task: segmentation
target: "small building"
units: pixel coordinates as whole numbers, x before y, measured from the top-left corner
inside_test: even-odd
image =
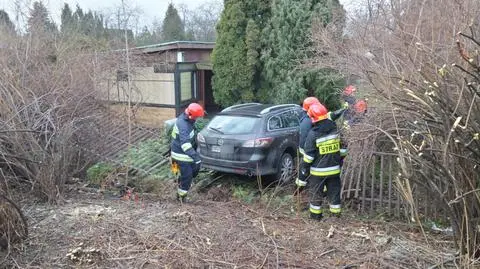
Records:
[[[129,101],[134,107],[134,118],[136,122],[147,126],[158,127],[162,126],[164,121],[178,116],[190,102],[197,102],[203,106],[207,112],[214,112],[220,108],[213,101],[212,82],[212,69],[211,56],[215,43],[211,42],[183,41],[175,41],[160,44],[138,47],[131,50],[130,79],[126,70],[117,70],[117,74],[108,79],[102,88],[106,90],[106,98],[113,110],[124,108]],[[132,90],[127,92],[128,86],[129,80]]]

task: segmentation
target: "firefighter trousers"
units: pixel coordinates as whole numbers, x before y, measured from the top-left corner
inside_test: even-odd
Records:
[[[178,195],[181,196],[186,196],[191,186],[194,177],[196,177],[199,171],[200,165],[193,162],[186,162],[175,160],[179,167],[180,173],[178,185]]]
[[[311,175],[308,182],[310,198],[310,205],[309,207],[310,213],[319,215],[323,213],[322,207],[323,193],[324,188],[326,185],[328,200],[329,198],[329,211],[334,214],[338,214],[341,213],[341,196],[340,198],[341,186],[340,175],[336,175],[324,177],[317,176]]]

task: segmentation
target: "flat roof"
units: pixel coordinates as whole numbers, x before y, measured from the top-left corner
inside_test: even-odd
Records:
[[[141,46],[133,48],[135,50],[140,50],[144,53],[149,53],[178,49],[198,49],[211,50],[215,47],[215,42],[192,41],[171,41],[173,42],[168,42],[149,45],[143,46]]]

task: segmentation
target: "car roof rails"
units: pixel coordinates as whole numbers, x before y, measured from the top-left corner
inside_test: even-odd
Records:
[[[261,114],[265,114],[272,111],[284,108],[289,108],[300,107],[299,105],[295,104],[282,104],[278,105],[275,105],[264,109],[259,113]]]
[[[238,108],[250,106],[257,105],[261,105],[261,103],[243,103],[245,104],[240,104],[231,106],[226,108],[222,110],[222,112],[229,111],[233,109],[237,109]]]

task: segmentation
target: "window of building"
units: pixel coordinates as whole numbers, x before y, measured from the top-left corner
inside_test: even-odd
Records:
[[[124,70],[117,70],[117,82],[120,81],[128,81],[128,72]]]
[[[181,72],[180,75],[180,91],[181,101],[187,101],[192,99],[193,98],[192,93],[193,92],[192,85],[192,72]]]

